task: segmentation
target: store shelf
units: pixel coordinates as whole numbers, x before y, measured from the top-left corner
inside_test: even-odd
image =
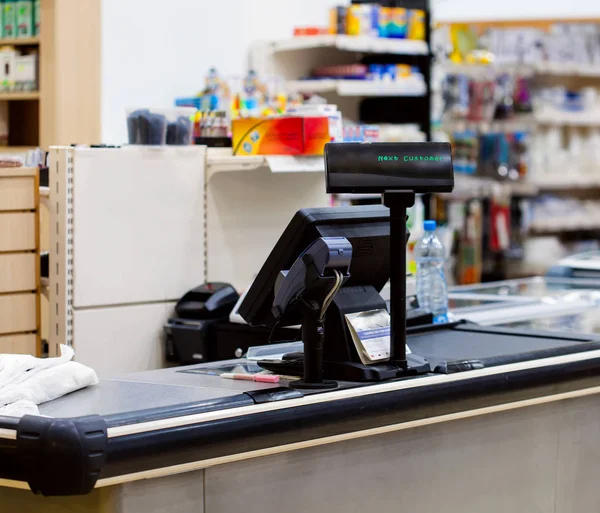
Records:
[[[460,120],[444,121],[442,125],[444,130],[456,132],[471,131],[482,133],[503,133],[524,132],[532,130],[536,125],[535,119],[528,114],[523,116],[518,116],[512,119],[489,121],[476,121]]]
[[[374,97],[386,96],[407,97],[405,96],[418,97],[424,96],[427,92],[425,81],[408,78],[389,83],[367,80],[333,80],[329,79],[319,80],[309,80],[287,81],[288,88],[292,91],[308,93],[336,92],[339,96]]]
[[[483,78],[503,73],[524,76],[543,75],[571,77],[569,76],[584,77],[600,77],[600,67],[585,64],[569,63],[558,63],[544,62],[527,64],[523,63],[497,63],[485,65],[486,64],[457,64],[448,62],[441,64],[443,70],[449,74],[457,74],[466,75],[473,78]]]
[[[233,172],[248,171],[263,168],[267,168],[274,173],[295,173],[324,172],[324,160],[323,156],[295,156],[281,155],[265,156],[261,155],[251,156],[234,156],[230,154],[226,154],[220,149],[213,150],[209,149],[207,155],[207,181],[215,174],[223,172]]]
[[[10,154],[19,155],[27,153],[28,151],[32,151],[38,148],[34,146],[0,146],[0,154],[5,154],[3,155]]]
[[[455,186],[452,194],[457,197],[462,196],[488,196],[493,193],[495,189],[499,191],[506,191],[513,195],[530,196],[535,196],[539,191],[538,185],[523,181],[499,181],[484,177],[473,176],[461,173],[455,173]]]
[[[600,126],[600,113],[597,109],[590,111],[572,112],[555,110],[557,111],[537,112],[535,118],[536,123],[543,125],[564,126],[572,126],[591,127]]]
[[[532,224],[529,228],[529,235],[538,236],[559,235],[565,233],[592,231],[600,231],[600,220],[596,219],[579,219],[572,222],[563,219],[559,222],[554,221],[553,223],[547,225],[545,224]]]
[[[305,36],[272,42],[272,49],[275,51],[287,51],[302,50],[316,48],[333,47],[341,50],[368,53],[383,53],[413,55],[427,55],[429,51],[427,43],[423,41],[381,38],[362,36],[330,35],[322,35],[318,36]]]
[[[443,122],[443,129],[447,131],[453,131],[458,132],[468,130],[475,131],[481,133],[503,132],[506,133],[532,130],[537,126],[557,126],[562,127],[566,126],[581,127],[600,127],[600,112],[596,110],[591,111],[573,112],[554,110],[528,115],[517,116],[514,118],[505,120],[485,121],[452,120]]]
[[[38,100],[40,96],[39,91],[34,91],[32,92],[0,92],[0,101],[21,100]]]
[[[564,175],[551,175],[534,181],[540,192],[549,191],[567,190],[588,189],[595,189],[600,188],[600,178],[590,174],[583,175],[575,173],[566,172]]]
[[[20,46],[29,45],[37,45],[41,42],[39,37],[30,37],[28,38],[0,38],[0,45]]]

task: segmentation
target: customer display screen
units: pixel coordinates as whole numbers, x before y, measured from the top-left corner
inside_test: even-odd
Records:
[[[454,186],[452,156],[450,144],[446,143],[331,143],[326,145],[325,154],[327,193],[353,193],[380,192],[395,190],[411,190],[417,192],[450,192]]]

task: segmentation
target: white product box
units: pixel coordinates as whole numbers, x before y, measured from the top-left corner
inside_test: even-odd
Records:
[[[14,71],[13,76],[15,85],[15,89],[23,91],[32,91],[37,90],[37,54],[30,55],[16,56],[14,60]]]
[[[14,73],[16,54],[15,50],[2,50],[0,53],[0,90],[5,91],[12,91],[14,87]]]

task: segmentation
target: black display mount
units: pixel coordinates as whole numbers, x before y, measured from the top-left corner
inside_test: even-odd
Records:
[[[341,289],[329,309],[325,321],[326,342],[324,346],[324,375],[330,379],[359,382],[370,381],[380,381],[429,372],[431,368],[425,359],[415,354],[407,355],[406,346],[407,315],[406,306],[406,245],[408,234],[406,225],[407,211],[414,203],[416,194],[412,191],[386,191],[383,196],[385,205],[390,209],[390,318],[390,358],[388,362],[368,365],[362,364],[347,326],[345,315],[350,313],[382,309],[387,309],[387,304],[373,286],[346,287]]]

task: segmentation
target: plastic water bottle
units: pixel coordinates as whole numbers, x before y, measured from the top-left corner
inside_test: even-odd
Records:
[[[417,267],[417,296],[420,307],[432,313],[434,318],[434,323],[448,322],[448,297],[446,280],[444,271],[445,253],[443,245],[435,233],[436,227],[436,221],[425,221],[423,225],[425,233],[417,243],[414,250]]]

